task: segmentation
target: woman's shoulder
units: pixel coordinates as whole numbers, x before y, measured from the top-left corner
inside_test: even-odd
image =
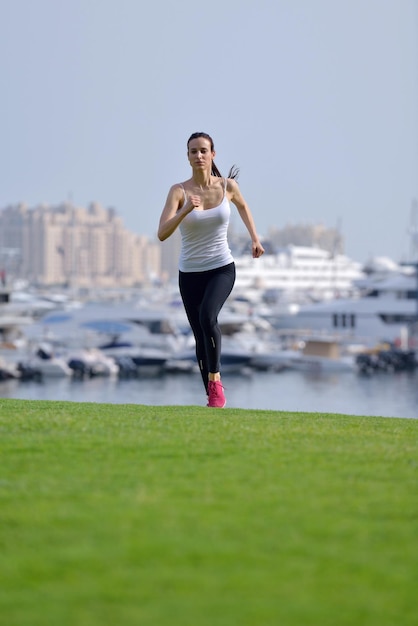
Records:
[[[185,189],[185,183],[179,182],[178,183],[174,183],[170,188],[170,194],[175,196],[180,195],[184,195]]]
[[[237,182],[234,178],[226,178],[226,189],[227,191],[232,193],[239,189],[239,186]]]

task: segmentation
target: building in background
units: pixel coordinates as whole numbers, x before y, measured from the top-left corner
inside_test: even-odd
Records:
[[[268,233],[268,240],[277,248],[282,248],[291,245],[320,248],[327,251],[332,254],[343,254],[344,250],[343,239],[341,234],[339,228],[328,228],[321,224],[288,224],[280,229],[274,226],[270,227]]]
[[[177,281],[178,277],[178,266],[181,247],[181,236],[178,228],[169,238],[164,241],[159,243],[161,251],[161,273],[160,278],[162,283],[167,284],[165,283]]]
[[[76,287],[130,287],[150,283],[158,279],[161,273],[160,261],[161,253],[157,242],[150,242],[147,238],[128,231],[114,209],[106,209],[97,203],[93,203],[87,208],[77,207],[70,203],[64,203],[55,206],[41,205],[30,209],[24,204],[6,207],[0,211],[0,267],[11,279],[23,279],[34,285],[51,286],[58,285]]]

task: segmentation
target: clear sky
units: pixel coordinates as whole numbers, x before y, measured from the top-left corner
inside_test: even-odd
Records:
[[[169,186],[189,177],[190,169],[186,156],[186,139],[195,131],[206,131],[214,138],[218,166],[225,174],[232,164],[240,165],[240,187],[251,208],[260,234],[266,233],[269,226],[309,223],[341,228],[347,254],[363,262],[372,255],[387,255],[399,261],[410,252],[408,233],[413,198],[418,198],[418,0],[212,0],[206,3],[189,0],[0,0],[0,70],[1,74],[0,121],[0,207],[21,202],[33,206],[43,202],[54,204],[69,199],[84,207],[94,200],[117,210],[128,229],[154,238]],[[239,217],[234,213],[234,224],[239,228]]]

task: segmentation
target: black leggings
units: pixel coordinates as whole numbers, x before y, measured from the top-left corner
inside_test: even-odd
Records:
[[[179,287],[188,320],[194,335],[196,344],[196,355],[206,392],[208,387],[208,373],[220,372],[221,346],[221,333],[218,323],[218,314],[232,290],[235,280],[235,263],[233,262],[225,266],[212,270],[200,272],[179,272]]]

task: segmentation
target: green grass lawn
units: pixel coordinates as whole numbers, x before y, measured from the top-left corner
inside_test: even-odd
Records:
[[[7,626],[318,626],[405,626],[418,625],[418,420],[193,407],[159,407],[0,399],[0,624]]]

